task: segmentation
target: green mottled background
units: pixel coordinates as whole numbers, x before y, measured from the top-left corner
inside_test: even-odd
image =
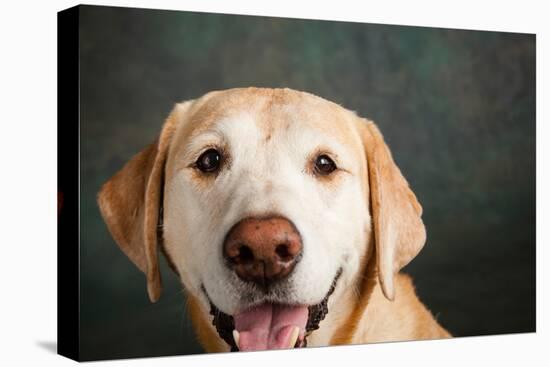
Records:
[[[535,35],[257,17],[83,6],[80,13],[81,137],[81,351],[83,359],[111,358],[201,353],[185,311],[185,298],[176,278],[163,263],[165,291],[158,304],[149,304],[144,277],[116,247],[99,214],[95,199],[97,189],[133,155],[157,136],[162,122],[175,102],[200,96],[211,90],[243,86],[287,87],[308,91],[336,102],[378,122],[397,161],[423,205],[428,238],[424,251],[404,270],[414,276],[418,294],[445,327],[457,336],[535,331]]]

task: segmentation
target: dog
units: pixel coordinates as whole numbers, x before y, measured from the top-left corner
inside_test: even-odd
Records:
[[[164,123],[158,139],[140,152],[102,186],[98,195],[99,208],[110,232],[120,248],[145,275],[149,299],[155,303],[162,293],[158,258],[161,251],[186,290],[189,313],[199,341],[207,352],[247,351],[451,337],[416,296],[411,278],[398,272],[417,255],[425,243],[426,233],[421,217],[422,207],[395,163],[382,135],[374,123],[339,105],[311,94],[290,89],[239,88],[211,92],[197,99],[176,104]]]

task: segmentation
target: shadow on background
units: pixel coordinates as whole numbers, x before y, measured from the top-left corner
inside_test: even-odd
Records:
[[[57,354],[57,342],[53,341],[37,341],[36,344],[45,350],[52,353]]]
[[[288,87],[317,94],[376,121],[392,150],[395,159],[423,205],[428,241],[420,255],[403,271],[412,274],[420,298],[444,326],[456,336],[527,332],[535,330],[535,35],[241,16],[85,6],[81,7],[80,41],[81,77],[81,323],[83,360],[201,353],[186,313],[185,297],[175,276],[162,263],[164,292],[158,304],[149,304],[144,277],[116,247],[100,216],[95,200],[99,187],[133,155],[155,139],[165,118],[175,102],[198,97],[211,90],[245,86]]]

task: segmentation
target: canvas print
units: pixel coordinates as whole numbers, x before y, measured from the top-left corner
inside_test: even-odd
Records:
[[[59,140],[60,353],[79,360],[90,360],[222,352],[242,352],[535,332],[535,34],[526,34],[96,6],[79,6],[59,13],[60,130],[71,137]]]

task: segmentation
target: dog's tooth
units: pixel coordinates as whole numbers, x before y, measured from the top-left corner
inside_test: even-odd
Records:
[[[233,331],[233,336],[235,343],[237,347],[238,348],[240,349],[239,343],[239,339],[240,337],[239,333],[235,328]]]
[[[300,328],[297,326],[295,326],[290,335],[289,343],[288,348],[294,348],[300,332]]]

